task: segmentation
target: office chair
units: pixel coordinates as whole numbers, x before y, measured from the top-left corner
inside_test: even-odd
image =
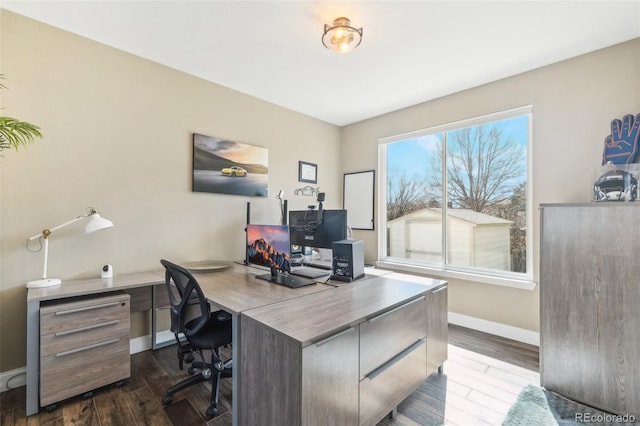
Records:
[[[169,294],[171,325],[171,330],[174,334],[181,333],[186,337],[189,347],[194,353],[199,355],[201,362],[194,362],[189,370],[191,376],[169,388],[162,400],[163,405],[168,405],[172,402],[174,394],[192,385],[211,380],[211,404],[205,412],[208,419],[218,414],[219,383],[222,378],[232,377],[232,359],[221,360],[219,349],[232,343],[232,329],[231,314],[224,311],[211,312],[209,305],[196,279],[187,270],[180,266],[163,259],[161,263],[165,268],[165,283]],[[194,295],[197,296],[200,315],[188,321],[187,310]],[[203,353],[204,349],[212,352],[210,362],[206,362]],[[200,374],[195,374],[196,369],[200,370]]]

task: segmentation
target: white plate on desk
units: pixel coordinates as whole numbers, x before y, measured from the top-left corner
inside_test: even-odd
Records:
[[[225,270],[232,266],[232,262],[222,261],[208,260],[203,261],[193,262],[186,263],[182,265],[183,267],[191,272],[199,273],[208,272],[217,272]]]

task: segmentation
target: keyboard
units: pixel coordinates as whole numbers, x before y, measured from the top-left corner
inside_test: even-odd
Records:
[[[290,274],[308,278],[317,278],[330,275],[331,271],[330,270],[314,268],[315,267],[302,267],[300,268],[296,268],[291,270]]]
[[[332,266],[329,262],[329,264],[321,263],[306,263],[305,265],[312,268],[321,269],[330,271],[332,270]]]
[[[297,288],[310,285],[314,285],[317,283],[313,280],[302,277],[298,277],[285,274],[281,275],[278,275],[278,278],[272,282],[292,288]]]
[[[260,275],[256,275],[256,278],[261,279],[277,284],[285,286],[292,288],[297,288],[310,285],[314,285],[317,283],[312,279],[301,277],[293,276],[289,274],[279,274],[274,277],[269,274],[262,274]]]

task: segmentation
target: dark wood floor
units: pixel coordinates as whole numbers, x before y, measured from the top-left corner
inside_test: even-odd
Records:
[[[450,325],[449,330],[449,358],[441,375],[434,374],[404,401],[400,404],[396,418],[383,420],[379,425],[409,426],[450,424],[455,425],[500,425],[521,389],[529,383],[539,384],[537,347]],[[154,425],[205,425],[216,426],[231,425],[230,401],[231,395],[231,383],[229,378],[222,382],[220,412],[218,416],[206,422],[202,416],[209,404],[209,386],[204,384],[194,386],[176,395],[171,405],[162,407],[161,399],[168,387],[185,377],[186,373],[178,368],[174,347],[168,347],[155,351],[146,351],[131,356],[132,375],[121,388],[109,387],[96,391],[91,398],[74,398],[61,403],[57,409],[50,413],[44,410],[30,417],[25,417],[25,388],[21,387],[0,394],[0,425]]]

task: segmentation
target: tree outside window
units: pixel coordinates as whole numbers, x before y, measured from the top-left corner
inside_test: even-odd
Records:
[[[528,179],[527,156],[529,139],[530,113],[476,123],[472,119],[461,125],[436,132],[427,131],[415,133],[409,138],[401,138],[385,144],[386,168],[386,225],[387,257],[421,263],[443,265],[458,268],[527,273],[527,187]]]

